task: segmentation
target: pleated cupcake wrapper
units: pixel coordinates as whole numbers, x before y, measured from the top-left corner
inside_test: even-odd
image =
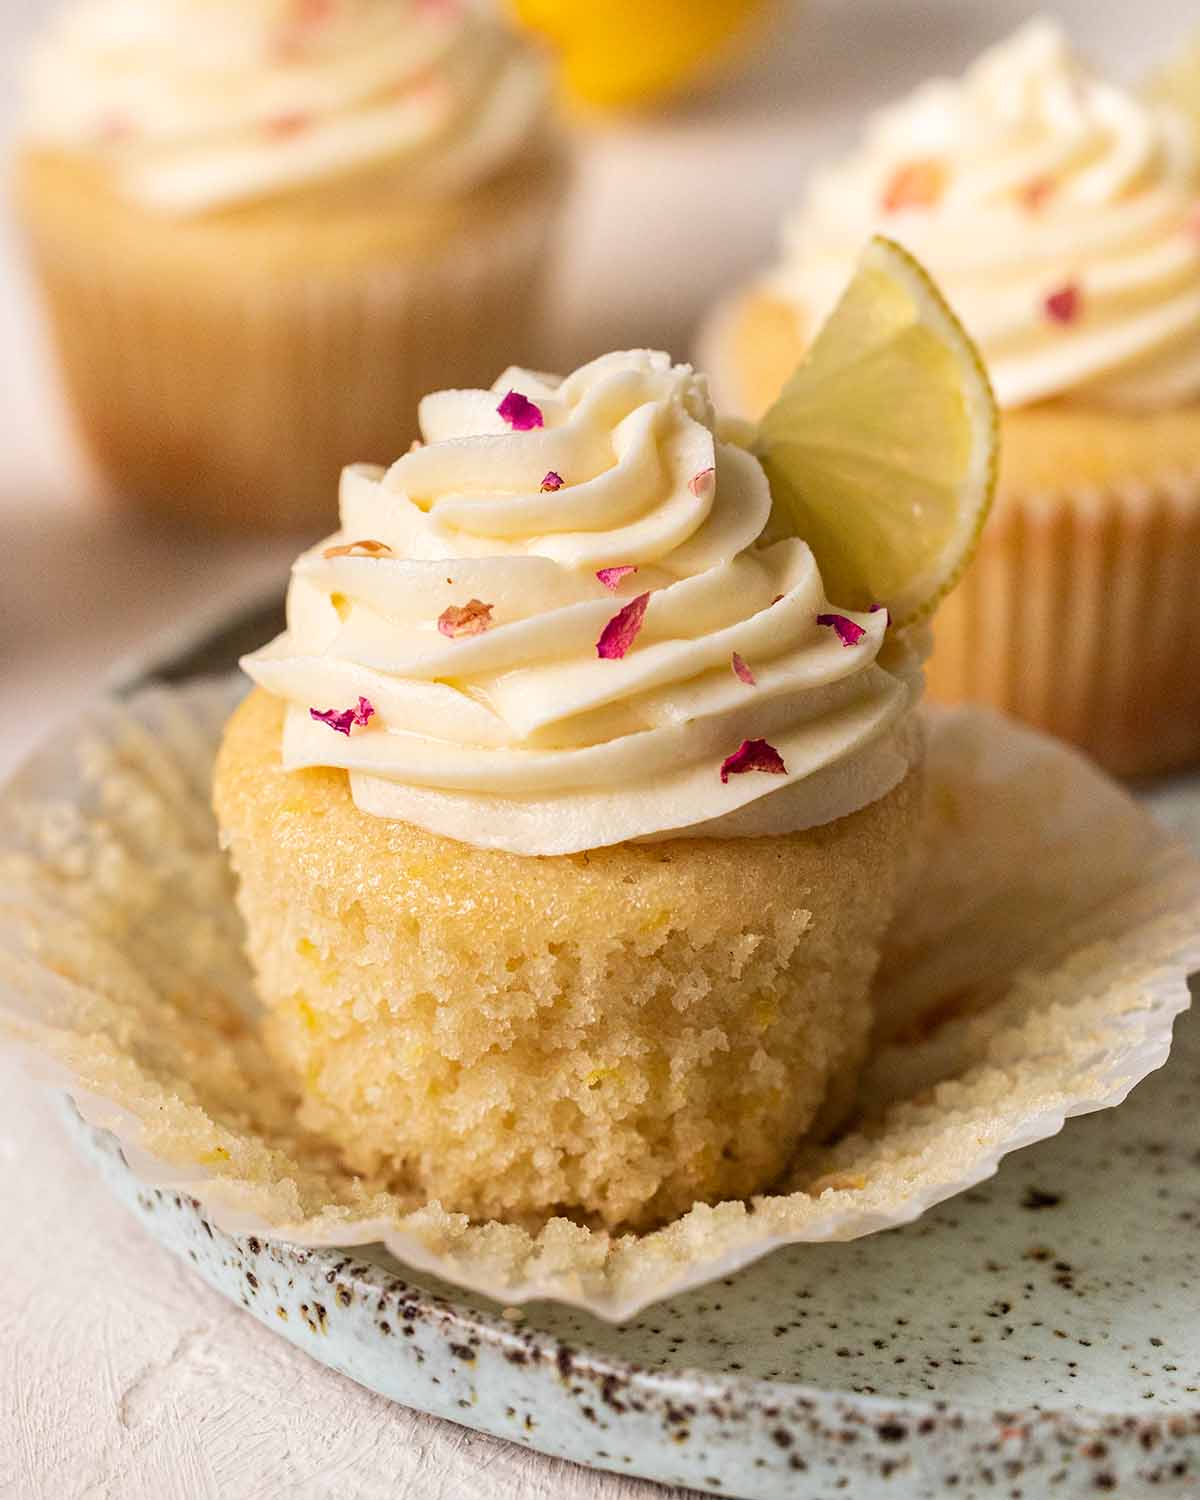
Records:
[[[934,630],[935,650],[927,671],[930,695],[946,701],[975,698],[1082,746],[1112,772],[1135,775],[1200,760],[1200,582],[1200,471],[1145,485],[1003,497],[984,530],[978,554],[960,584],[940,608]]]
[[[238,276],[192,264],[167,270],[61,241],[52,229],[31,228],[34,262],[50,312],[68,394],[87,447],[115,490],[149,508],[193,519],[280,529],[332,527],[336,522],[338,474],[350,462],[392,463],[416,434],[417,403],[430,390],[488,383],[515,359],[544,366],[548,347],[542,310],[548,252],[559,194],[553,185],[501,210],[483,211],[478,226],[347,271]]]
[[[1004,1154],[1058,1132],[1066,1117],[1116,1104],[1168,1055],[1173,1019],[1189,1003],[1186,976],[1200,967],[1200,867],[1144,811],[1073,752],[980,709],[932,714],[927,866],[897,922],[876,991],[880,1025],[851,1133],[834,1145],[804,1148],[780,1188],[751,1202],[701,1206],[655,1233],[615,1236],[554,1219],[538,1234],[500,1223],[477,1224],[343,1171],[331,1144],[298,1128],[293,1088],[262,1048],[231,882],[207,802],[213,754],[242,684],[222,679],[157,690],[99,708],[78,732],[47,744],[0,799],[0,1032],[77,1100],[88,1122],[115,1132],[131,1164],[149,1181],[194,1196],[223,1229],[325,1247],[380,1242],[407,1265],[510,1303],[547,1297],[620,1320],[657,1300],[732,1272],[784,1243],[853,1239],[905,1222],[991,1174]]]

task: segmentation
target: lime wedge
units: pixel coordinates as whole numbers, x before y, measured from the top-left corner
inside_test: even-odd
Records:
[[[866,247],[850,284],[802,362],[760,423],[754,447],[768,474],[775,502],[774,527],[794,531],[813,548],[830,601],[855,609],[887,604],[898,627],[928,616],[965,569],[992,501],[997,468],[998,426],[995,402],[980,355],[926,272],[911,255],[891,241],[877,236]]]

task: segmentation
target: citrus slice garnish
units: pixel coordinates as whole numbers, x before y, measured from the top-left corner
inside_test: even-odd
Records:
[[[981,356],[927,273],[911,255],[893,242],[878,236],[868,244],[850,284],[801,363],[759,425],[753,448],[766,468],[776,506],[776,523],[796,532],[813,549],[829,599],[853,610],[886,604],[897,627],[926,617],[960,576],[971,557],[995,490],[998,448],[998,412]]]

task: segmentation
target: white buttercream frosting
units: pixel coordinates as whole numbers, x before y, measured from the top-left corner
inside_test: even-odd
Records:
[[[496,170],[531,142],[547,117],[548,76],[540,58],[508,33],[479,0],[75,0],[60,15],[32,57],[27,90],[27,136],[41,145],[94,152],[110,163],[119,187],[128,197],[159,211],[192,215],[287,191],[392,160],[403,168],[405,189],[419,195],[453,193]]]
[[[764,539],[771,502],[766,477],[753,455],[719,439],[704,377],[656,352],[605,355],[562,380],[513,368],[488,391],[445,391],[425,398],[419,413],[424,442],[388,469],[354,466],[343,474],[340,532],[299,558],[289,586],[287,632],[242,663],[255,682],[288,702],[282,751],[285,767],[345,767],[358,807],[475,845],[529,854],[568,853],[646,837],[774,834],[833,821],[886,794],[908,771],[912,740],[903,723],[919,689],[919,664],[911,648],[885,640],[886,613],[854,614],[863,638],[849,648],[818,616],[831,611],[813,555],[802,539]],[[596,645],[615,613],[648,593],[643,626],[623,658],[600,658]],[[785,774],[750,771],[721,780],[721,764],[746,740],[766,739],[784,759]],[[342,736],[309,712],[355,705],[360,696],[375,710],[368,724]],[[444,635],[438,620],[473,601],[490,607],[487,628],[476,634]],[[510,389],[538,406],[544,426],[512,431],[498,409]],[[597,572],[632,567],[611,590]],[[360,540],[372,543],[371,556],[336,551]],[[751,670],[753,686],[734,673],[733,653]]]
[[[1066,396],[1088,403],[1156,407],[1200,397],[1200,230],[1197,219],[1197,165],[1189,129],[1172,111],[1103,82],[1073,56],[1057,24],[1032,21],[1008,41],[983,55],[961,80],[933,81],[869,121],[862,144],[850,158],[816,176],[801,207],[785,224],[785,258],[770,279],[774,289],[804,308],[805,322],[817,327],[846,283],[866,236],[879,230],[901,241],[930,269],[985,355],[999,400],[1006,408]]]

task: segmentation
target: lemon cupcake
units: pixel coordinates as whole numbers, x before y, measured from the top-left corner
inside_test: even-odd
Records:
[[[230,723],[216,769],[215,807],[236,871],[271,1046],[299,1081],[305,1124],[337,1144],[354,1170],[387,1173],[472,1216],[528,1221],[561,1211],[602,1225],[646,1227],[705,1201],[754,1193],[777,1177],[803,1134],[832,1123],[848,1105],[872,1020],[868,992],[883,932],[913,864],[920,809],[919,641],[892,627],[887,610],[833,605],[789,494],[828,425],[801,412],[833,367],[875,371],[858,411],[882,397],[904,417],[931,420],[958,460],[941,458],[928,490],[965,518],[987,502],[991,400],[955,325],[903,253],[879,245],[874,266],[909,309],[906,327],[876,316],[880,289],[852,298],[752,452],[721,439],[704,378],[655,352],[612,353],[559,380],[511,368],[487,391],[444,391],[421,402],[422,443],[389,468],[351,467],[341,481],[341,531],[300,558],[291,575],[286,633],[243,663],[258,686]],[[941,546],[949,526],[928,533],[922,597],[904,602],[910,614],[930,605],[962,545]],[[855,555],[875,565],[884,551],[867,515],[845,526],[841,570],[859,594]],[[932,374],[906,359],[923,331],[943,360]],[[877,455],[864,438],[863,471],[887,482],[891,442]],[[829,503],[845,513],[858,474],[851,465]]]
[[[1200,148],[1200,34],[1193,33],[1186,45],[1153,72],[1148,81],[1147,90],[1154,98],[1180,110],[1191,122]]]
[[[65,9],[31,59],[25,134],[16,169],[17,202],[48,308],[70,399],[98,465],[118,491],[160,511],[239,525],[327,526],[338,472],[350,457],[387,459],[408,441],[417,398],[433,385],[479,383],[515,351],[542,359],[547,243],[564,184],[563,162],[549,118],[545,67],[472,0],[78,0]]]
[[[702,341],[718,392],[731,406],[753,416],[771,400],[847,277],[861,236],[880,224],[926,262],[983,352],[1003,411],[1001,476],[996,506],[973,568],[939,618],[928,679],[934,697],[983,699],[1082,745],[1115,772],[1145,772],[1182,764],[1200,755],[1200,675],[1181,666],[1200,653],[1200,260],[1194,148],[1180,116],[1099,81],[1072,56],[1058,27],[1039,20],[978,60],[962,80],[933,82],[870,122],[858,152],[813,180],[805,203],[786,225],[783,262],[717,311]]]

